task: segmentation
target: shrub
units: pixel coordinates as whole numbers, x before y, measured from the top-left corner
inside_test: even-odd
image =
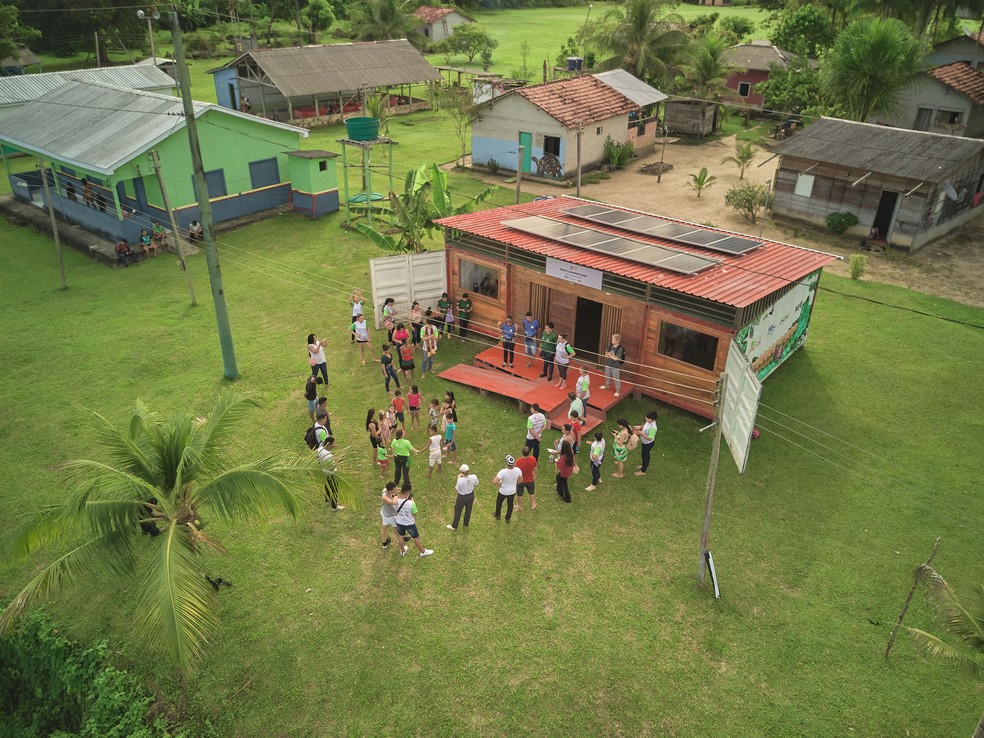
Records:
[[[719,21],[719,29],[732,33],[737,40],[740,41],[754,32],[755,28],[755,23],[747,18],[739,16],[726,16]]]
[[[859,280],[865,273],[867,266],[867,256],[861,253],[856,253],[850,255],[850,277],[855,280]]]
[[[833,233],[838,236],[842,235],[851,227],[859,223],[857,216],[849,212],[832,212],[827,215],[826,222],[828,229]]]
[[[622,169],[634,153],[634,148],[631,142],[616,143],[609,134],[604,142],[605,158],[605,163],[616,169]]]
[[[754,224],[760,211],[765,205],[768,191],[764,185],[748,182],[743,183],[730,189],[725,196],[725,203]]]
[[[494,158],[490,158],[486,163],[486,166],[490,174],[495,175],[498,173],[500,166],[498,162]]]

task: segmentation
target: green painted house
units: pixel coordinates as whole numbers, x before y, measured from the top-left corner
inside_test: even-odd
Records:
[[[0,142],[43,161],[43,170],[10,175],[12,191],[17,197],[44,207],[41,171],[48,178],[56,211],[65,219],[114,239],[122,237],[132,242],[156,220],[168,224],[161,189],[150,151],[158,152],[162,178],[180,229],[200,218],[183,110],[180,98],[86,82],[70,82],[24,105],[4,121]],[[216,222],[264,211],[292,202],[287,152],[297,151],[306,130],[197,101],[194,106],[210,201]],[[337,191],[332,160],[330,176],[323,179],[322,205],[329,206],[332,187],[337,211]]]

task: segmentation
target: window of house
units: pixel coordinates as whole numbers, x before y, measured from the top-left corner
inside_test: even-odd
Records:
[[[328,166],[327,160],[321,160],[319,163],[319,171],[323,172],[327,170]]]
[[[936,124],[937,126],[954,125],[959,125],[962,121],[962,113],[957,111],[938,110]]]
[[[226,196],[227,192],[224,174],[224,170],[220,169],[205,172],[206,187],[209,199]],[[198,195],[194,177],[192,177],[192,186],[196,200]]]
[[[800,173],[797,178],[794,194],[799,196],[808,197],[812,196],[812,191],[814,184],[815,178],[814,174]]]
[[[459,288],[471,295],[485,296],[494,299],[498,299],[500,272],[498,268],[484,265],[462,258],[459,261]]]
[[[713,370],[718,344],[718,338],[675,324],[664,321],[661,324],[658,351],[661,354],[707,370]]]
[[[746,98],[750,96],[751,90],[751,84],[748,82],[739,82],[738,87],[738,93],[741,97]]]
[[[256,189],[280,183],[279,171],[276,158],[270,158],[249,163],[249,168],[252,188]]]
[[[559,137],[544,135],[544,154],[557,156],[559,159],[560,153],[560,139]]]
[[[603,127],[600,126],[596,128],[596,135],[601,135],[603,131]]]
[[[920,107],[917,110],[917,115],[913,126],[914,130],[925,131],[929,131],[933,115],[933,111],[932,108]]]

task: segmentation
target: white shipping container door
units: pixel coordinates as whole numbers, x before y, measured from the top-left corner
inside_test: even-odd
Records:
[[[722,433],[728,444],[740,473],[744,473],[747,463],[762,385],[746,356],[736,342],[732,340],[726,364],[727,384],[724,406],[721,411]]]
[[[370,275],[372,287],[372,299],[375,328],[379,329],[382,323],[382,306],[386,299],[393,298],[398,311],[398,320],[407,316],[412,302],[418,301],[422,308],[435,307],[442,294],[447,291],[446,276],[446,251],[440,250],[390,256],[370,260]]]

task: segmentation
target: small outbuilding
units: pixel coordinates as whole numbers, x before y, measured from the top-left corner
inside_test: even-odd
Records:
[[[574,197],[564,196],[441,219],[445,234],[448,291],[454,301],[467,292],[473,304],[470,329],[495,337],[498,323],[511,314],[518,323],[527,310],[568,337],[582,362],[598,364],[613,334],[619,333],[627,354],[621,376],[639,392],[704,416],[713,416],[714,383],[723,370],[733,339],[760,379],[767,377],[805,342],[821,270],[836,258],[821,252]]]
[[[5,75],[22,75],[26,73],[28,67],[36,66],[38,72],[44,71],[40,60],[35,53],[25,46],[18,46],[14,55],[4,58],[0,62],[0,71]]]
[[[336,122],[342,114],[361,112],[365,94],[380,91],[391,92],[389,102],[394,113],[410,112],[428,105],[421,90],[419,99],[414,97],[414,88],[441,80],[441,74],[405,39],[386,41],[249,50],[223,66],[209,71],[213,76],[217,100],[221,106],[276,120],[289,121],[306,126]]]
[[[984,141],[962,137],[887,127],[824,117],[774,147],[773,152],[779,156],[773,214],[824,225],[828,213],[853,213],[859,221],[851,232],[913,251],[949,232],[984,212],[980,205],[984,183]]]
[[[757,85],[768,80],[771,72],[775,68],[786,68],[796,61],[795,55],[776,46],[770,40],[755,40],[748,43],[735,45],[726,50],[722,56],[722,62],[733,69],[725,84],[736,93],[729,99],[762,109],[764,97],[756,89]],[[816,61],[807,59],[806,63],[813,67],[817,66]]]
[[[43,160],[43,170],[9,174],[13,196],[44,207],[42,176],[47,178],[56,212],[65,219],[114,240],[122,237],[135,244],[142,228],[150,228],[155,220],[169,224],[160,183],[162,179],[180,228],[200,218],[183,109],[180,98],[93,83],[70,81],[26,104],[3,120],[0,144]],[[194,106],[204,164],[206,183],[215,221],[223,221],[285,205],[290,201],[287,152],[297,150],[306,130],[226,109],[213,104],[196,102]],[[159,181],[150,152],[157,151],[161,170]]]
[[[433,43],[445,40],[453,34],[454,27],[466,23],[473,23],[474,19],[464,13],[459,9],[451,7],[435,7],[426,5],[417,8],[413,13],[414,17],[419,20],[421,24],[416,31]]]
[[[472,164],[513,171],[520,165],[523,172],[558,179],[573,176],[577,166],[577,134],[581,131],[581,167],[586,170],[600,165],[605,159],[605,142],[609,137],[616,143],[631,142],[637,150],[653,145],[656,135],[656,106],[667,96],[625,72],[618,74],[581,76],[513,89],[478,106],[476,119],[472,125]],[[518,146],[524,147],[521,163],[517,154]]]

